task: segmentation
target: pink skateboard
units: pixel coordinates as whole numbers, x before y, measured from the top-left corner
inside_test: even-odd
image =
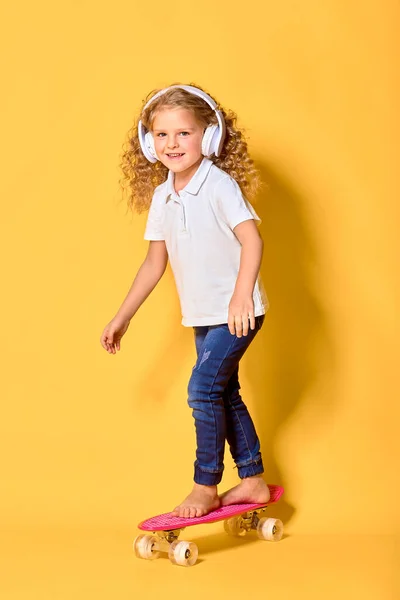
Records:
[[[196,563],[198,552],[197,546],[193,542],[178,541],[179,533],[186,527],[198,524],[217,522],[223,520],[226,533],[235,536],[241,536],[252,529],[256,529],[259,539],[274,541],[278,541],[282,538],[283,526],[279,519],[260,517],[269,505],[278,502],[284,491],[283,487],[269,484],[271,497],[267,504],[238,504],[221,507],[205,516],[189,518],[176,517],[169,513],[164,513],[141,522],[137,527],[144,531],[151,531],[153,535],[142,534],[137,536],[133,544],[133,548],[137,557],[147,559],[153,559],[158,558],[160,552],[166,552],[173,564],[184,566],[191,566]]]

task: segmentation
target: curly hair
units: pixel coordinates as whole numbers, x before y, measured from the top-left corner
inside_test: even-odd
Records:
[[[162,162],[150,163],[144,155],[140,145],[138,134],[138,123],[140,118],[146,130],[151,131],[155,116],[158,111],[165,108],[183,108],[191,111],[199,123],[205,127],[211,124],[219,124],[214,111],[205,100],[181,88],[176,87],[167,91],[154,101],[143,111],[145,105],[160,89],[152,90],[142,102],[140,114],[127,134],[127,138],[123,145],[123,151],[120,165],[123,175],[119,182],[124,193],[128,193],[128,208],[134,212],[141,213],[149,209],[155,187],[164,182],[168,175],[168,169]],[[222,114],[226,125],[226,134],[223,146],[219,157],[214,154],[208,158],[218,167],[226,172],[235,179],[247,199],[251,201],[263,185],[260,174],[248,152],[243,129],[236,127],[237,115],[231,110],[225,109],[213,98]],[[206,92],[201,86],[191,82],[190,85]],[[170,85],[183,85],[179,83]]]

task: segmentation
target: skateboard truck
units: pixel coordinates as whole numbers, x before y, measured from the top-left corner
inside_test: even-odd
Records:
[[[161,539],[165,539],[167,542],[171,543],[177,539],[179,538],[180,532],[185,528],[180,528],[180,529],[161,531],[154,531],[153,533],[154,535],[158,535]]]
[[[240,528],[248,532],[252,529],[257,530],[257,526],[259,521],[260,521],[259,514],[265,512],[266,508],[261,509],[247,512],[237,518],[238,522]]]

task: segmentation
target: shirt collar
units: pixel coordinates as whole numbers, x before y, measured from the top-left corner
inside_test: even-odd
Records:
[[[194,195],[197,194],[201,186],[205,180],[210,169],[213,163],[211,160],[204,156],[197,170],[190,180],[187,184],[180,192],[184,191]],[[167,202],[170,196],[175,197],[177,196],[176,192],[175,192],[173,183],[174,181],[174,171],[169,170],[167,179],[166,194],[165,200]]]

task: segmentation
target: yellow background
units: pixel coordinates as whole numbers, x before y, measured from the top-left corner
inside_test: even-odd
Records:
[[[399,4],[396,0],[251,2],[153,3],[25,2],[9,3],[2,17],[2,233],[0,238],[2,259],[2,414],[0,423],[1,479],[2,598],[91,598],[204,597],[239,598],[252,593],[279,593],[282,597],[335,598],[395,598],[395,567],[399,559],[398,459],[399,401],[398,367],[399,145]],[[202,561],[190,570],[174,567],[165,560],[151,562],[134,559],[131,546],[139,520],[174,507],[191,489],[195,445],[192,417],[186,402],[186,387],[195,358],[192,330],[181,326],[179,305],[170,269],[132,321],[117,356],[108,355],[100,345],[99,337],[125,296],[148,248],[143,236],[146,215],[130,217],[120,199],[118,163],[124,139],[143,98],[152,89],[177,81],[198,83],[239,115],[238,125],[246,129],[250,151],[271,189],[255,201],[265,245],[262,274],[271,305],[263,329],[241,362],[242,391],[260,434],[268,482],[285,486],[285,497],[270,513],[284,520],[287,536],[278,544],[226,540],[218,525],[186,530],[185,539],[197,539]],[[222,490],[236,483],[236,472],[228,452]]]

